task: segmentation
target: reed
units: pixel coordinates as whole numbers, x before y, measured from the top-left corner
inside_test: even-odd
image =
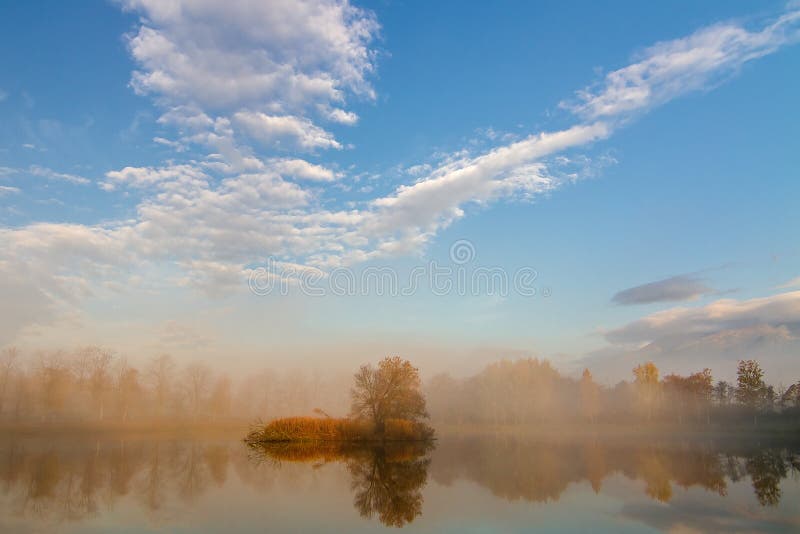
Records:
[[[257,424],[250,431],[245,440],[252,443],[283,442],[323,442],[327,441],[342,442],[397,441],[419,441],[431,439],[433,435],[432,429],[424,424],[402,419],[390,419],[385,422],[385,428],[382,434],[375,433],[374,425],[366,421],[346,418],[287,417],[274,420],[265,425]]]

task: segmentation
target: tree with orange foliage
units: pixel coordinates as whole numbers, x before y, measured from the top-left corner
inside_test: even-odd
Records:
[[[351,392],[352,405],[351,412],[354,417],[370,419],[373,423],[377,434],[383,435],[387,419],[403,419],[414,421],[428,417],[425,400],[421,392],[421,383],[418,370],[408,361],[396,356],[384,358],[375,369],[372,365],[363,365],[355,375],[355,384]]]

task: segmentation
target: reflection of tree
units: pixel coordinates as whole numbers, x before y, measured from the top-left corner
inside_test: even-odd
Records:
[[[364,446],[342,443],[332,443],[314,444],[303,443],[299,444],[281,444],[253,445],[251,449],[257,461],[266,459],[278,466],[283,462],[304,462],[317,466],[324,462],[345,461],[351,477],[351,487],[354,493],[354,505],[362,517],[371,518],[376,515],[383,525],[401,527],[411,522],[421,514],[423,502],[422,490],[427,480],[427,474],[431,461],[427,453],[432,446],[418,443],[393,443],[382,446]]]
[[[147,460],[143,479],[139,487],[139,494],[142,501],[150,511],[156,511],[160,509],[164,500],[164,480],[166,476],[164,462],[162,455],[160,444],[156,443],[152,451]]]
[[[348,461],[348,468],[352,477],[351,485],[354,491],[354,505],[363,518],[371,518],[376,514],[383,525],[400,527],[411,522],[421,514],[423,499],[421,490],[427,479],[427,472],[431,459],[407,452],[388,451],[383,447],[375,447],[364,457],[355,457]]]
[[[201,444],[191,443],[188,447],[179,466],[178,478],[181,497],[188,502],[193,502],[204,493],[208,482],[208,478],[202,456]]]
[[[205,462],[214,481],[218,487],[223,487],[227,479],[227,474],[229,458],[229,453],[226,447],[219,445],[214,445],[206,448],[204,455],[205,457]]]
[[[35,466],[29,481],[26,503],[30,503],[34,511],[39,515],[43,515],[50,502],[55,499],[58,483],[63,474],[57,454],[51,451],[39,456],[37,460],[34,464]]]
[[[583,446],[583,461],[586,468],[586,477],[595,493],[599,493],[602,486],[603,479],[607,470],[605,458],[605,452],[603,447],[596,440]]]
[[[775,506],[780,502],[781,494],[780,481],[788,475],[788,465],[780,451],[770,450],[761,450],[748,457],[745,463],[746,472],[750,475],[754,491],[759,502],[763,506]]]
[[[670,482],[671,474],[661,455],[657,451],[649,450],[642,450],[637,455],[637,460],[636,470],[638,474],[645,482],[645,493],[652,498],[662,502],[668,502],[672,496],[672,488]]]

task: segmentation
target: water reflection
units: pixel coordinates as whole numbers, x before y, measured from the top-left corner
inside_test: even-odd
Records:
[[[388,526],[401,527],[411,522],[422,513],[423,498],[422,489],[426,483],[430,461],[429,452],[434,448],[432,444],[412,443],[390,443],[385,445],[363,446],[325,444],[321,445],[307,444],[279,444],[252,446],[255,461],[263,460],[312,462],[319,466],[319,462],[340,461],[345,462],[350,475],[354,506],[361,516],[368,519],[377,516],[381,523]]]
[[[510,501],[557,503],[573,484],[585,482],[598,494],[605,491],[611,477],[623,477],[652,502],[668,503],[674,500],[677,489],[697,488],[724,498],[735,484],[750,486],[750,502],[766,512],[786,498],[782,484],[800,474],[800,448],[795,444],[721,444],[712,442],[665,444],[617,442],[594,440],[552,442],[505,437],[442,438],[435,448],[414,444],[392,444],[384,447],[310,446],[280,446],[249,448],[235,440],[139,439],[68,439],[50,440],[26,438],[0,440],[0,516],[61,523],[85,523],[125,503],[145,512],[150,522],[157,523],[198,506],[210,491],[257,494],[270,490],[275,495],[302,495],[308,488],[291,485],[302,478],[312,487],[324,479],[335,487],[324,491],[348,491],[357,514],[386,526],[405,527],[423,516],[428,483],[434,483],[438,491],[449,491],[457,481],[469,481],[484,489],[484,494]],[[333,464],[336,469],[322,467]]]
[[[570,484],[587,480],[596,493],[601,491],[604,480],[615,474],[621,474],[630,480],[642,481],[644,494],[657,501],[670,502],[675,486],[682,488],[699,487],[723,496],[727,495],[728,481],[736,482],[749,476],[757,501],[763,506],[776,506],[781,500],[780,481],[800,472],[800,449],[793,446],[779,446],[763,447],[758,444],[726,446],[710,443],[692,443],[659,445],[636,443],[606,443],[595,440],[578,442],[529,441],[513,438],[470,438],[448,441],[438,450],[433,462],[433,480],[445,484],[460,478],[466,478],[490,489],[494,495],[510,500],[522,499],[534,502],[556,502]]]

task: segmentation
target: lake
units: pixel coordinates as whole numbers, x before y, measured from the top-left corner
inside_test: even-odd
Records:
[[[310,446],[247,447],[235,436],[229,438],[150,436],[52,437],[6,435],[0,438],[0,532],[220,532],[311,531],[370,532],[399,527],[409,532],[503,532],[554,531],[634,532],[649,531],[746,531],[783,532],[800,530],[800,446],[796,443],[700,439],[659,441],[590,438],[563,440],[501,435],[440,436],[434,446],[397,444],[384,447]]]

